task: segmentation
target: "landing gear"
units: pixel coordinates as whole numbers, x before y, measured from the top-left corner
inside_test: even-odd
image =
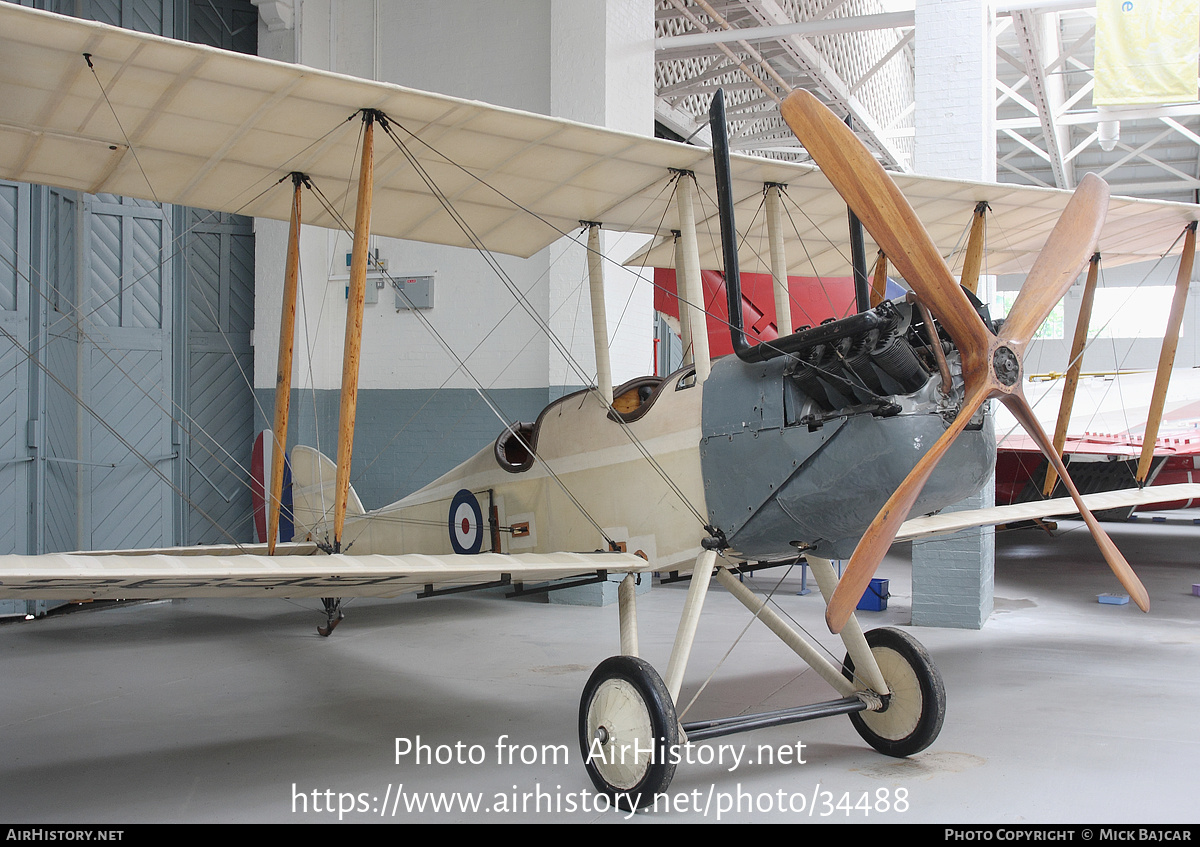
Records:
[[[579,736],[581,752],[590,778],[598,790],[612,798],[615,804],[627,810],[652,804],[655,794],[665,791],[675,772],[674,749],[680,740],[680,728],[673,701],[662,679],[646,661],[630,656],[614,656],[602,662],[594,671],[583,691],[579,714]]]
[[[345,617],[341,605],[341,598],[322,598],[323,606],[327,616],[326,625],[317,627],[318,634],[324,637],[328,637],[334,629]]]
[[[939,673],[922,645],[908,634],[896,629],[883,628],[868,631],[864,636],[891,692],[885,699],[882,711],[863,711],[850,714],[850,720],[862,738],[877,750],[889,756],[906,757],[925,749],[937,738],[943,723],[946,706],[945,690]],[[854,679],[852,662],[848,654],[843,663],[842,673],[849,679]]]

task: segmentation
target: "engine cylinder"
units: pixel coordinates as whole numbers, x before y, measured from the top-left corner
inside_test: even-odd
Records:
[[[807,351],[802,357],[800,362],[791,376],[802,392],[806,395],[823,411],[833,411],[835,405],[819,376],[819,368],[825,367],[830,357],[830,351],[828,345],[820,344]]]
[[[928,381],[930,374],[922,365],[909,342],[898,331],[894,330],[880,336],[879,342],[870,353],[871,360],[885,373],[900,384],[905,393],[910,393],[919,389]]]

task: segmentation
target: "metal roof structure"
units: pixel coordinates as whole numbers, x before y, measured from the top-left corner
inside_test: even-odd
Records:
[[[733,126],[731,144],[737,150],[802,161],[808,158],[770,105],[796,87],[812,90],[838,113],[849,116],[857,132],[889,170],[912,170],[915,18],[911,1],[905,9],[879,0],[658,0],[656,16],[656,116],[662,126],[684,138],[706,136],[703,123],[714,88],[725,87]],[[1194,203],[1200,183],[1200,101],[1102,114],[1092,103],[1096,3],[1085,0],[1028,0],[999,3],[996,10],[996,52],[997,178],[1004,182],[1071,189],[1084,172],[1096,172],[1110,183],[1114,194]],[[1119,121],[1119,137],[1101,144],[1102,120]]]

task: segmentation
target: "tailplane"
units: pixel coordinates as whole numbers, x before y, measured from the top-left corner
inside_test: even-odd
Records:
[[[326,541],[332,534],[337,469],[335,462],[312,447],[296,446],[291,452],[293,514],[296,540]],[[365,509],[351,485],[347,500],[347,517],[365,514]]]

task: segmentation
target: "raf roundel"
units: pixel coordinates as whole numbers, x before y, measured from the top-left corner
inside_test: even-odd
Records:
[[[450,505],[448,525],[451,544],[455,554],[475,554],[481,552],[482,542],[482,514],[480,506],[476,498],[470,491],[463,489],[456,494]]]

